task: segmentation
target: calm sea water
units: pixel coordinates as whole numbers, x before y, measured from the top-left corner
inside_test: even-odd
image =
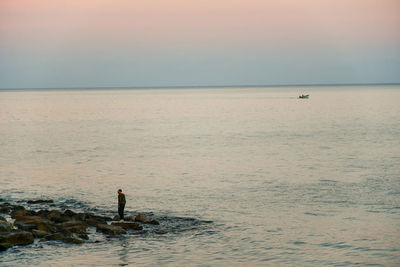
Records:
[[[14,248],[0,254],[0,265],[10,266],[37,265],[97,265],[246,266],[262,265],[315,266],[370,265],[399,266],[400,260],[400,86],[359,86],[354,87],[270,88],[219,88],[197,89],[34,91],[0,92],[0,198],[16,202],[28,199],[50,198],[63,207],[112,215],[116,214],[116,190],[121,187],[127,195],[126,213],[133,216],[138,212],[152,212],[156,217],[165,219],[161,226],[167,231],[166,235],[132,235],[110,239],[94,235],[93,240],[82,245],[70,245],[55,243],[36,243],[30,246]],[[310,93],[310,100],[296,99],[300,93]]]

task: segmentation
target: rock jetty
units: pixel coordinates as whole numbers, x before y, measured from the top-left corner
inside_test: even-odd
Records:
[[[104,234],[108,236],[115,236],[132,233],[143,230],[142,224],[146,224],[159,225],[159,222],[142,214],[138,214],[133,221],[132,217],[127,217],[125,221],[115,221],[118,217],[112,218],[88,212],[84,212],[78,213],[71,210],[52,210],[42,209],[38,210],[28,209],[21,205],[16,205],[6,202],[0,203],[0,251],[4,251],[16,245],[28,245],[34,243],[35,239],[39,239],[39,242],[50,241],[58,241],[71,244],[80,244],[91,238],[87,228],[94,227],[96,232]],[[26,201],[27,205],[32,206],[32,204],[54,203],[54,200],[31,200]]]

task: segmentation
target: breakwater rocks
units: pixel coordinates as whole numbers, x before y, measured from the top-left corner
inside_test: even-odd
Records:
[[[46,209],[28,209],[24,206],[4,202],[0,204],[0,252],[17,245],[28,245],[34,243],[36,239],[40,242],[53,240],[71,244],[80,244],[86,242],[90,237],[89,228],[94,229],[96,233],[100,233],[109,236],[115,236],[127,234],[132,234],[143,231],[143,225],[148,224],[153,226],[160,226],[159,222],[142,214],[137,214],[135,218],[127,217],[125,221],[119,221],[118,215],[113,218],[88,212],[75,212],[69,209],[63,210],[54,209],[50,210]],[[53,203],[52,200],[30,200],[25,203],[29,206],[33,204]],[[155,229],[154,233],[165,233],[161,230]],[[57,205],[51,204],[52,208]]]

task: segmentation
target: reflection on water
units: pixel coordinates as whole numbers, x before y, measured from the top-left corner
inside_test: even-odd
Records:
[[[79,246],[43,243],[14,249],[1,255],[0,262],[11,265],[47,264],[148,265],[170,264],[175,265],[257,265],[264,264],[289,265],[362,265],[371,264],[394,266],[400,261],[400,217],[399,142],[400,87],[314,87],[310,89],[300,88],[269,88],[158,90],[0,92],[0,198],[15,201],[44,197],[54,199],[60,207],[112,215],[116,214],[116,189],[122,187],[127,197],[126,213],[133,216],[138,212],[152,213],[164,222],[165,235],[149,234],[129,235],[120,239],[104,239]],[[306,90],[311,99],[301,100],[295,98]]]
[[[129,244],[126,239],[122,239],[120,245],[120,250],[118,254],[120,257],[120,261],[119,266],[125,266],[129,264],[128,255],[128,248]]]

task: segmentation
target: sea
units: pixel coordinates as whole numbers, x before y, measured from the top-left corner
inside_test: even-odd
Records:
[[[92,228],[89,241],[80,245],[35,241],[33,245],[15,247],[0,253],[0,266],[310,266],[400,266],[400,85],[360,85],[356,86],[307,86],[269,87],[196,88],[34,90],[0,91],[0,198],[4,201],[24,204],[27,199],[54,199],[53,207],[38,203],[35,209],[48,208],[70,209],[76,212],[90,212],[110,216],[117,215],[117,190],[121,187],[127,198],[125,216],[134,216],[141,212],[159,220],[163,234],[150,231],[111,238],[96,234]],[[309,99],[298,99],[300,94],[310,94]]]

